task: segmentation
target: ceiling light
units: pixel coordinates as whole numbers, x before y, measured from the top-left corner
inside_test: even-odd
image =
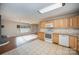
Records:
[[[65,5],[65,3],[58,3],[51,5],[40,10],[39,11],[40,13],[44,13],[48,12],[52,10],[54,10],[61,7]]]

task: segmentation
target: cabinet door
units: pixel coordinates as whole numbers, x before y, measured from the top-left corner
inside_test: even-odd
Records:
[[[53,21],[47,21],[45,25],[45,28],[53,28]]]
[[[58,19],[56,20],[54,20],[54,27],[56,28],[60,28],[60,20]]]
[[[45,21],[41,21],[39,25],[41,29],[42,28],[46,28],[45,27],[46,22]]]
[[[69,19],[68,18],[64,18],[63,21],[63,25],[62,23],[63,27],[62,25],[63,28],[68,28],[69,26]]]
[[[77,25],[79,29],[79,16],[77,16]]]
[[[57,43],[58,45],[59,41],[59,34],[53,34],[53,39],[52,37],[53,43]]]
[[[77,28],[78,26],[77,20],[78,21],[76,16],[72,17],[71,16],[69,20],[70,22],[70,27],[73,28]]]
[[[78,53],[79,51],[79,40],[78,42]]]
[[[63,19],[54,20],[54,26],[57,28],[67,28],[69,26],[69,22],[68,18],[61,18]]]
[[[38,32],[38,37],[39,39],[44,41],[44,32]]]
[[[70,42],[69,41],[70,48],[71,48],[75,50],[77,50],[77,37],[73,36],[70,36],[70,40],[69,38]]]

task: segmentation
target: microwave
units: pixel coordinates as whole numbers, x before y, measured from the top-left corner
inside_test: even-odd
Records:
[[[53,24],[51,23],[49,23],[44,26],[46,27],[53,27]]]

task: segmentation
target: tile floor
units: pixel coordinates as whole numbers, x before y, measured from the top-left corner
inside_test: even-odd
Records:
[[[48,43],[44,41],[42,41],[38,39],[28,42],[21,46],[8,52],[2,54],[5,55],[77,55],[77,53],[73,50],[69,48],[68,48],[55,44]]]

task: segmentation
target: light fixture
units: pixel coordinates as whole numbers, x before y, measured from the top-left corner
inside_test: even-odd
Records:
[[[51,5],[40,10],[39,11],[40,13],[44,13],[48,12],[52,10],[54,10],[61,7],[65,5],[65,3],[58,3]]]

